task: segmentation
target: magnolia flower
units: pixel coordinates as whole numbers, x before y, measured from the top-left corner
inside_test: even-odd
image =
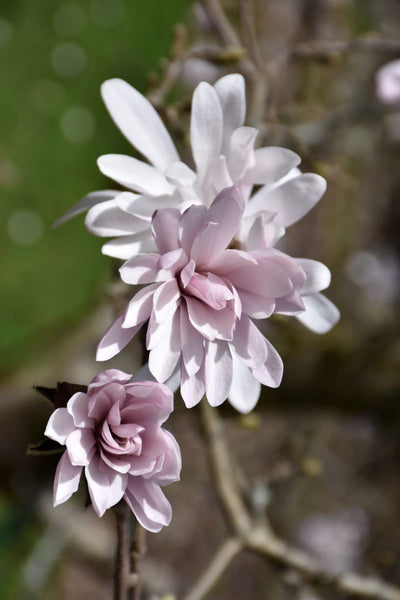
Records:
[[[89,194],[63,217],[61,221],[87,209],[86,225],[91,232],[99,236],[116,238],[103,245],[103,254],[127,260],[139,252],[156,251],[151,233],[151,220],[154,210],[161,208],[175,208],[182,212],[191,205],[209,206],[219,192],[237,183],[245,200],[245,210],[235,232],[236,246],[246,250],[258,248],[271,248],[285,234],[285,228],[299,220],[318,202],[326,188],[326,181],[317,174],[299,172],[300,157],[292,151],[277,147],[254,148],[258,130],[244,126],[246,107],[244,78],[238,74],[223,76],[212,86],[205,82],[199,84],[193,95],[190,135],[195,171],[182,162],[170,136],[157,113],[146,98],[124,81],[117,79],[106,81],[102,86],[102,97],[113,119],[123,134],[152,165],[128,156],[113,154],[101,156],[98,160],[100,171],[130,191],[105,190]],[[320,334],[329,330],[339,318],[338,309],[327,299],[320,294],[308,298],[305,302],[304,324]],[[254,185],[262,186],[252,195]]]
[[[123,314],[112,324],[98,346],[97,360],[108,360],[118,353],[148,320],[146,344],[149,352],[149,370],[158,381],[163,382],[170,376],[179,362],[181,378],[181,394],[188,408],[195,405],[205,393],[211,406],[219,405],[228,397],[233,406],[244,413],[250,411],[258,400],[261,384],[276,387],[280,384],[283,368],[281,358],[270,343],[255,326],[252,319],[264,319],[276,312],[295,314],[304,311],[304,305],[299,291],[305,286],[308,292],[315,292],[329,285],[330,273],[324,265],[313,261],[295,261],[273,248],[249,251],[227,249],[242,218],[245,205],[238,186],[221,191],[209,209],[204,206],[191,206],[182,215],[177,209],[163,209],[155,212],[152,219],[152,228],[154,241],[159,253],[140,254],[128,260],[120,269],[121,278],[130,285],[148,284],[133,297]]]
[[[400,107],[400,59],[397,59],[382,66],[376,73],[376,92],[378,97],[382,102]]]
[[[166,386],[150,381],[140,381],[128,383],[132,376],[118,370],[112,369],[103,372],[93,379],[86,393],[78,392],[71,397],[66,408],[59,408],[50,416],[44,435],[67,447],[57,466],[54,484],[54,506],[64,502],[77,491],[83,468],[93,506],[99,516],[123,498],[129,506],[142,526],[154,533],[170,523],[172,511],[171,507],[160,487],[179,480],[181,459],[179,447],[174,437],[161,426],[173,410],[173,394]]]

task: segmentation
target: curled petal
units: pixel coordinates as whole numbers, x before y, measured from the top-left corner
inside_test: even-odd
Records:
[[[261,384],[274,388],[278,388],[282,380],[283,370],[283,363],[281,358],[278,353],[269,341],[267,339],[268,355],[264,365],[251,369],[252,373]]]
[[[159,532],[165,526],[169,525],[172,515],[172,511],[171,506],[158,484],[150,480],[146,480],[140,477],[130,477],[124,498],[127,503],[135,515],[140,524],[148,530],[152,532]]]
[[[65,444],[68,435],[76,428],[74,424],[72,416],[68,412],[66,408],[59,408],[54,411],[50,417],[45,430],[45,435],[48,437],[61,444]]]

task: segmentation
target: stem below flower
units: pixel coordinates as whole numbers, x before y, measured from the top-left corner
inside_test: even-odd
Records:
[[[117,544],[114,571],[114,600],[128,600],[129,579],[130,567],[130,523],[131,513],[127,504],[123,500],[114,508],[114,512],[116,520]]]

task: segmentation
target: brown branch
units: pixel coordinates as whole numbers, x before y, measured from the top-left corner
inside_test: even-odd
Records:
[[[356,51],[400,55],[400,41],[395,39],[369,38],[365,37],[351,40],[335,41],[317,41],[298,44],[292,51],[293,56],[299,58],[306,58],[325,59],[335,55]]]
[[[128,596],[130,563],[130,523],[131,513],[129,508],[123,500],[114,509],[116,523],[117,543],[114,572],[114,600],[127,600]]]
[[[236,538],[229,538],[219,548],[212,559],[209,564],[189,592],[185,595],[183,600],[201,600],[210,591],[220,578],[223,573],[228,567],[233,559],[242,549],[242,543]]]
[[[142,560],[146,552],[146,530],[137,522],[135,534],[131,547],[131,572],[129,577],[129,581],[131,589],[131,596],[132,600],[140,600],[142,588],[142,583],[141,566]]]
[[[251,515],[244,502],[235,478],[229,451],[224,438],[223,425],[218,413],[217,409],[210,407],[204,399],[201,404],[203,423],[209,447],[212,466],[217,490],[222,504],[231,526],[236,535],[236,541],[243,549],[247,549],[287,567],[294,569],[311,582],[329,585],[344,593],[360,598],[373,598],[379,600],[400,600],[400,589],[377,578],[365,576],[350,572],[345,572],[333,577],[320,562],[305,552],[292,546],[277,536],[273,531],[267,520],[261,524]],[[204,595],[195,596],[195,600],[201,600]],[[229,563],[225,563],[225,570]]]

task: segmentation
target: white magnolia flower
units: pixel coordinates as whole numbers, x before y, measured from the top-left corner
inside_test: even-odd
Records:
[[[285,234],[285,228],[298,221],[319,201],[326,188],[326,181],[317,174],[299,172],[300,157],[288,149],[277,147],[254,148],[258,130],[244,126],[246,107],[244,78],[238,74],[224,76],[212,86],[205,82],[199,84],[193,93],[190,135],[195,171],[182,162],[169,134],[156,111],[147,99],[127,83],[119,79],[108,80],[102,86],[102,95],[110,115],[125,137],[151,164],[129,156],[114,154],[103,155],[97,160],[100,171],[130,191],[102,190],[87,195],[61,219],[59,223],[89,208],[85,223],[89,230],[97,236],[114,238],[103,246],[103,254],[127,260],[139,252],[155,251],[151,230],[151,220],[154,210],[161,208],[177,208],[181,212],[192,205],[210,205],[220,191],[237,183],[246,203],[242,220],[235,237],[238,245],[243,249],[271,248]],[[326,333],[337,321],[340,315],[337,309],[324,295],[309,292],[314,286],[307,284],[302,292],[306,311],[298,317],[306,326],[318,333]],[[253,194],[254,186],[262,186]]]

